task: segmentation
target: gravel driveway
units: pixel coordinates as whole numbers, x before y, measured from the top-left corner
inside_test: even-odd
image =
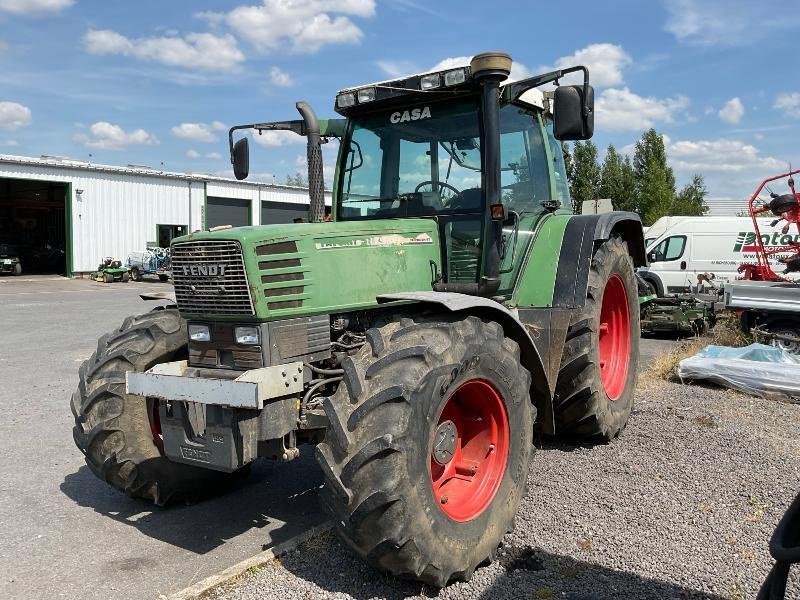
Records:
[[[572,600],[704,598],[734,600],[753,598],[771,563],[766,544],[778,519],[800,487],[800,406],[766,401],[719,389],[649,382],[649,393],[641,392],[629,427],[620,439],[608,446],[589,447],[541,442],[529,476],[529,492],[522,504],[514,533],[507,535],[498,561],[477,571],[470,583],[456,583],[440,591],[389,578],[362,564],[329,533],[311,541],[290,554],[246,573],[243,577],[209,593],[206,598],[238,600],[262,598],[437,598],[527,599],[568,598]],[[800,598],[800,578],[795,570],[789,598]]]

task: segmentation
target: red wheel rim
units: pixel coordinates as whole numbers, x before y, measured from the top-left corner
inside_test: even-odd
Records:
[[[158,400],[148,400],[148,408],[150,428],[154,442],[161,452],[163,453],[163,436],[161,427],[159,407],[160,403]]]
[[[461,384],[448,398],[439,417],[430,451],[430,474],[434,496],[441,510],[451,519],[461,522],[472,520],[482,513],[492,501],[501,483],[506,467],[510,439],[508,419],[504,403],[498,391],[487,381],[475,379]],[[442,433],[446,439],[436,439]]]
[[[628,298],[623,279],[618,275],[614,273],[607,282],[603,293],[599,329],[599,354],[601,379],[605,392],[610,400],[618,400],[625,388],[628,373],[630,349],[630,320]]]

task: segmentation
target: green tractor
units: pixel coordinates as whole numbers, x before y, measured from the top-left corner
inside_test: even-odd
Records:
[[[334,108],[344,119],[318,120],[307,103],[298,102],[301,120],[236,126],[229,135],[234,172],[240,180],[249,174],[248,137],[233,141],[240,130],[288,130],[307,138],[311,222],[196,232],[174,240],[170,249],[176,304],[126,319],[120,328],[101,338],[96,353],[81,366],[79,386],[72,398],[75,440],[93,473],[119,490],[160,504],[204,494],[259,457],[290,461],[312,444],[326,481],[320,496],[342,540],[367,562],[392,574],[442,587],[452,580],[468,580],[478,565],[494,557],[502,536],[511,529],[528,480],[535,433],[608,442],[620,434],[631,415],[638,360],[639,314],[634,267],[646,264],[639,216],[621,212],[581,216],[572,215],[560,140],[590,139],[593,131],[593,93],[585,67],[573,67],[509,83],[511,57],[500,52],[475,55],[469,66],[346,89],[337,94]],[[340,141],[333,185],[332,222],[326,222],[321,144],[333,138]],[[584,81],[543,93],[536,89],[577,71]]]

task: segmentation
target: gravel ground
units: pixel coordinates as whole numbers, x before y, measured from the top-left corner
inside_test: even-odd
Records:
[[[800,406],[762,400],[719,389],[650,382],[648,395],[641,392],[628,429],[614,444],[594,448],[542,442],[529,475],[529,492],[520,509],[515,531],[505,537],[498,562],[477,570],[470,583],[456,583],[440,591],[390,578],[362,564],[329,533],[311,541],[292,552],[204,595],[213,600],[243,600],[267,598],[395,599],[429,597],[452,599],[568,598],[572,600],[704,598],[734,600],[753,598],[771,563],[766,544],[782,512],[800,488]],[[800,573],[795,569],[787,598],[800,598]]]

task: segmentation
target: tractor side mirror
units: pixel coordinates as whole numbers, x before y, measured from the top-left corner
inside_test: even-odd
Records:
[[[243,180],[247,178],[249,174],[249,142],[247,137],[243,137],[236,142],[233,147],[231,159],[233,166],[234,174],[237,180]]]
[[[594,126],[594,92],[592,86],[585,85],[586,92],[584,96],[584,85],[575,85],[573,86],[561,86],[556,89],[554,95],[554,138],[563,141],[586,140],[592,138]]]

